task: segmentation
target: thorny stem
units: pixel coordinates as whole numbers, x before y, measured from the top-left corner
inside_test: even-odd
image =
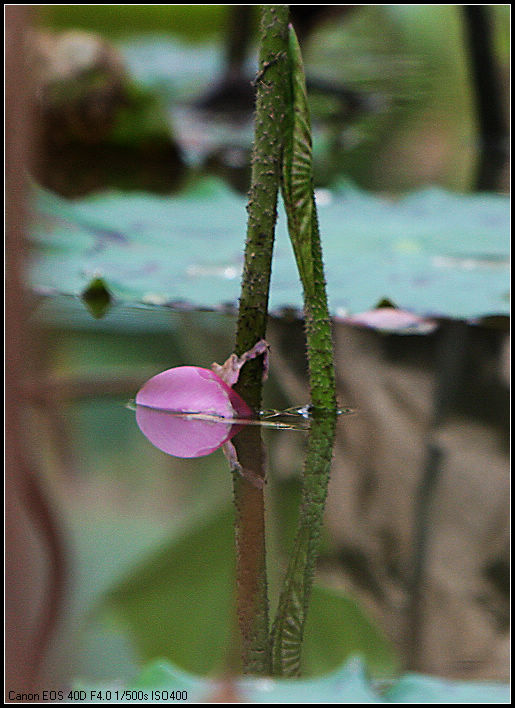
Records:
[[[261,37],[259,67],[256,83],[257,94],[251,184],[247,208],[248,214],[247,235],[236,338],[236,353],[240,355],[251,348],[260,339],[265,339],[275,223],[277,214],[277,199],[281,165],[284,125],[289,93],[288,82],[287,40],[288,34],[288,5],[261,6]],[[259,409],[261,401],[261,379],[262,361],[259,359],[244,366],[236,389],[255,410]]]
[[[275,675],[294,676],[300,672],[301,652],[306,616],[314,577],[324,510],[328,487],[337,415],[336,393],[331,326],[325,284],[321,245],[314,197],[311,152],[311,134],[302,61],[294,30],[290,28],[290,87],[292,99],[287,140],[287,151],[283,169],[283,195],[288,216],[288,226],[298,265],[304,293],[304,307],[311,399],[313,410],[302,480],[302,498],[297,531],[272,631],[272,670]]]
[[[297,257],[303,287],[310,384],[313,415],[304,470],[302,500],[297,534],[272,632],[272,646],[269,634],[265,554],[263,489],[250,480],[264,477],[263,449],[259,428],[247,428],[234,442],[239,462],[245,474],[233,473],[236,514],[236,537],[238,564],[238,617],[242,642],[243,672],[257,674],[296,675],[300,668],[300,655],[306,615],[311,592],[328,483],[337,414],[331,328],[325,288],[321,247],[312,183],[309,117],[301,116],[309,133],[302,149],[308,146],[307,204],[311,214],[308,221],[308,260],[312,265],[308,278]],[[261,38],[260,67],[256,78],[257,96],[254,149],[252,161],[252,180],[248,209],[248,227],[235,352],[240,355],[265,337],[278,188],[280,178],[285,176],[284,150],[288,147],[295,162],[293,132],[295,119],[299,116],[294,94],[299,88],[306,93],[301,61],[292,58],[288,35],[288,6],[263,6],[261,12]],[[244,367],[236,389],[255,410],[260,409],[262,360],[258,358]],[[306,229],[299,235],[295,228],[299,221],[296,200],[285,197],[292,243],[306,237]],[[296,44],[296,58],[301,57]],[[299,247],[305,251],[305,241]]]
[[[248,206],[248,224],[235,350],[238,355],[252,348],[266,333],[269,291],[283,139],[283,125],[288,95],[288,64],[287,59],[288,5],[261,6],[261,30],[259,68],[255,84],[257,89],[254,145],[252,157],[252,175]],[[269,632],[269,612],[265,556],[264,502],[263,488],[251,483],[252,478],[264,478],[264,453],[259,428],[247,427],[234,442],[240,465],[248,474],[233,473],[238,595],[238,617],[242,646],[242,665],[244,674],[269,675],[271,671],[271,652]],[[236,389],[255,411],[261,407],[263,356],[243,366]]]
[[[314,409],[336,411],[336,397],[332,334],[325,282],[321,243],[314,192],[312,160],[312,136],[303,62],[294,29],[289,26],[289,108],[287,112],[284,156],[281,177],[281,188],[288,219],[288,229],[295,255],[303,289],[305,323],[311,402]]]

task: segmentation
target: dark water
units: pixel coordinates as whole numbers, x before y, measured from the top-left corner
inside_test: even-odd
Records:
[[[334,327],[339,403],[355,412],[339,418],[311,620],[307,630],[305,665],[307,673],[325,673],[353,654],[363,654],[376,675],[387,675],[399,667],[464,678],[505,678],[507,669],[502,652],[508,628],[507,491],[507,391],[504,332],[464,326],[457,332],[444,322],[436,333],[422,336],[385,336],[371,330],[341,325]],[[40,369],[36,374],[40,394],[31,409],[30,423],[36,434],[38,460],[53,497],[69,558],[66,602],[50,662],[63,674],[102,680],[133,675],[144,661],[160,655],[191,671],[203,673],[223,667],[233,640],[234,560],[231,475],[222,450],[187,460],[161,452],[141,432],[128,403],[146,380],[158,372],[179,365],[210,366],[213,361],[223,362],[232,349],[235,318],[217,313],[181,313],[155,308],[113,307],[102,320],[94,320],[78,299],[41,300],[33,310]],[[269,586],[273,611],[295,529],[307,432],[304,424],[289,429],[263,427],[267,482],[265,489]],[[309,399],[305,367],[302,322],[271,319],[267,337],[271,345],[270,377],[264,388],[264,409],[302,408]],[[449,346],[460,353],[449,359]],[[346,639],[330,640],[336,631]]]

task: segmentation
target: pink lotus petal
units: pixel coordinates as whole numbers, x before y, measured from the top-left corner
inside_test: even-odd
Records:
[[[136,418],[139,428],[154,446],[166,453],[180,458],[192,458],[207,455],[213,452],[238,432],[241,426],[228,422],[215,421],[217,422],[189,418],[183,415],[155,409],[144,406],[137,406],[136,413]]]
[[[184,366],[170,369],[158,374],[147,381],[136,395],[136,404],[165,411],[203,413],[220,416],[227,418],[252,417],[253,412],[243,399],[226,384],[219,376],[209,369],[192,366]]]
[[[390,307],[381,307],[369,311],[348,316],[339,320],[352,324],[356,324],[387,332],[407,332],[428,333],[432,332],[437,327],[437,323],[430,319],[424,318],[410,312]]]

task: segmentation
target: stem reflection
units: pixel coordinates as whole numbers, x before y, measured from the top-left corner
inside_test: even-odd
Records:
[[[310,432],[303,473],[301,505],[296,535],[280,597],[276,618],[272,630],[272,671],[275,676],[296,676],[300,673],[302,643],[306,618],[315,570],[331,465],[337,416],[337,412],[326,411],[320,412],[314,411]]]

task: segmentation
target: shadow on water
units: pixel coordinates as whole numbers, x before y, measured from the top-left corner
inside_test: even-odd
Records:
[[[271,346],[270,378],[264,389],[264,409],[256,421],[222,421],[144,409],[135,413],[125,407],[148,378],[168,368],[188,364],[207,367],[231,353],[235,319],[219,313],[181,313],[149,308],[112,307],[103,320],[93,320],[79,300],[40,300],[32,310],[38,336],[40,369],[29,387],[32,401],[30,416],[47,483],[69,531],[73,575],[68,584],[69,601],[50,661],[68,676],[81,674],[97,679],[133,674],[140,660],[163,655],[189,670],[205,673],[234,663],[234,544],[232,525],[232,478],[220,447],[245,435],[257,435],[264,445],[239,462],[267,480],[266,485],[247,484],[250,494],[264,496],[269,590],[273,617],[294,537],[302,495],[301,476],[310,424],[302,322],[270,319],[268,339]],[[446,327],[424,335],[384,335],[370,329],[336,323],[334,331],[339,402],[356,414],[339,416],[336,427],[331,476],[315,582],[359,605],[364,620],[353,620],[356,636],[348,629],[345,646],[331,646],[331,621],[326,613],[331,604],[315,586],[312,609],[320,630],[307,626],[305,666],[308,672],[330,671],[351,653],[364,652],[379,675],[399,663],[428,673],[467,678],[506,678],[505,649],[508,629],[507,458],[507,416],[506,331],[463,324],[466,333],[451,397],[441,371]],[[427,440],[430,433],[440,452],[438,471],[432,470],[430,506],[423,506],[428,480]],[[435,427],[435,403],[446,399],[445,416]],[[417,636],[416,667],[413,663],[413,636]],[[170,440],[180,440],[180,458]],[[240,503],[260,509],[246,497]],[[164,604],[168,619],[158,613]]]

